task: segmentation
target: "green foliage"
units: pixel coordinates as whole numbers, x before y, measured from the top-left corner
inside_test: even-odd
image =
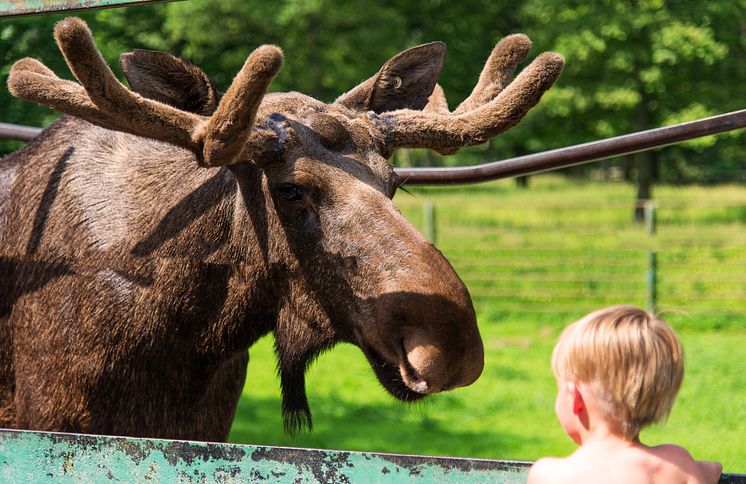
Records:
[[[567,68],[557,86],[547,94],[540,115],[522,129],[532,129],[537,149],[570,144],[686,121],[743,108],[742,102],[733,94],[736,87],[746,76],[746,67],[742,61],[746,49],[741,20],[746,12],[746,2],[734,0],[712,3],[685,1],[650,0],[637,2],[549,2],[545,0],[529,0],[524,7],[524,22],[537,28],[536,44],[542,48],[553,48],[567,56]],[[658,179],[671,182],[736,180],[743,176],[744,160],[734,152],[743,149],[742,136],[717,135],[718,143],[711,137],[684,143],[675,149],[655,153],[659,164]],[[557,132],[557,125],[570,128]]]
[[[407,31],[400,14],[392,7],[380,6],[375,2],[342,2],[327,0],[308,1],[284,0],[272,2],[230,0],[217,3],[205,0],[168,4],[167,18],[162,30],[171,45],[178,47],[179,53],[202,67],[213,76],[220,86],[225,88],[253,48],[262,43],[275,43],[285,50],[285,66],[272,86],[272,90],[293,90],[300,91],[329,102],[367,77],[375,73],[387,57],[396,53],[396,39],[405,44],[399,33]],[[370,51],[372,55],[360,55]]]

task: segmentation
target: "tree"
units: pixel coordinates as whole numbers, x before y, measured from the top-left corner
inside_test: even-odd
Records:
[[[744,107],[742,101],[734,96],[746,75],[743,59],[746,54],[742,20],[746,11],[746,2],[735,0],[707,3],[688,0],[669,2],[662,0],[642,0],[631,2],[600,1],[590,2],[575,1],[559,3],[548,0],[528,0],[522,9],[524,23],[541,27],[537,42],[542,47],[554,47],[567,57],[567,65],[559,84],[547,94],[543,116],[564,119],[561,134],[551,135],[539,127],[537,136],[549,141],[564,139],[566,145],[695,119]],[[735,141],[743,148],[743,141],[724,135],[727,142],[714,143],[713,137],[692,141],[672,150],[638,153],[630,157],[636,176],[639,200],[651,197],[653,180],[657,174],[669,180],[683,181],[687,178],[682,165],[698,158],[729,160],[727,166],[733,166],[732,146]]]

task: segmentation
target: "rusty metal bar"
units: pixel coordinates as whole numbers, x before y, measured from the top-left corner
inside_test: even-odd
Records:
[[[687,140],[746,127],[746,110],[740,110],[694,121],[663,127],[548,151],[469,167],[437,168],[396,168],[396,172],[410,185],[416,184],[439,185],[476,183],[522,175],[526,175],[585,163],[660,147]]]
[[[0,17],[7,17],[59,12],[70,12],[74,11],[116,7],[121,7],[144,3],[153,3],[171,0],[0,0]]]

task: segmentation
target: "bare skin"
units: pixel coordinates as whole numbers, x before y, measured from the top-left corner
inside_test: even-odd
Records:
[[[639,436],[631,441],[625,438],[618,424],[607,417],[602,410],[596,397],[585,384],[575,381],[559,380],[557,401],[555,408],[558,419],[566,432],[580,447],[567,458],[542,458],[535,463],[529,472],[528,484],[554,483],[602,482],[606,484],[623,483],[680,483],[692,484],[717,483],[723,467],[718,462],[696,461],[683,447],[667,444],[653,447],[640,443]]]

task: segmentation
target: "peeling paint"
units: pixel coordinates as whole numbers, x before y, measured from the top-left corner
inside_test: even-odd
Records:
[[[231,483],[236,482],[308,483],[324,482],[345,483],[457,483],[462,482],[525,483],[530,462],[522,462],[370,453],[162,440],[5,430],[0,430],[0,482],[20,482],[61,483],[111,481],[139,481],[196,483],[209,482]],[[724,475],[719,482],[730,484],[746,484],[746,475]]]

